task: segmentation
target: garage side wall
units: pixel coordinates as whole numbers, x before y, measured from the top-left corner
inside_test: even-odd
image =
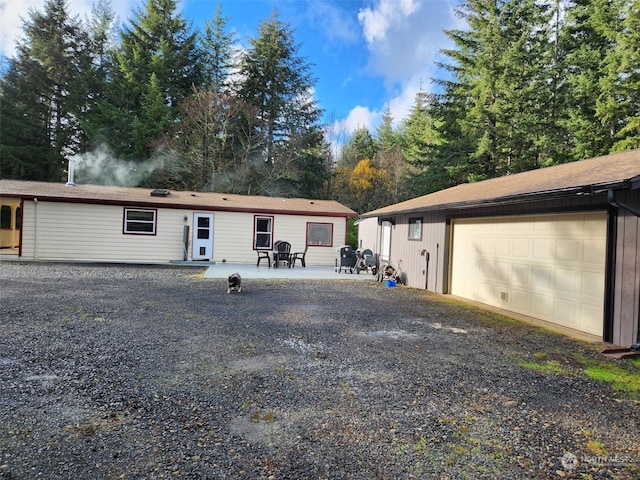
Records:
[[[617,221],[617,231],[615,269],[615,280],[613,305],[614,315],[612,344],[627,346],[637,342],[638,320],[640,313],[640,219],[634,214],[623,209],[619,209]],[[621,193],[616,194],[616,200],[636,209],[640,209],[640,192],[634,190],[633,192]]]

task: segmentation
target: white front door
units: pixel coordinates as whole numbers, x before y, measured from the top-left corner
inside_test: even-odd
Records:
[[[214,214],[194,213],[192,250],[192,259],[197,260],[211,260],[213,257],[213,228]]]

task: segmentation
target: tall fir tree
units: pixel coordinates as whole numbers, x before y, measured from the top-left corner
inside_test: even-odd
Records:
[[[216,91],[227,91],[231,89],[231,74],[238,68],[238,53],[235,46],[238,41],[237,34],[228,29],[229,18],[222,16],[222,6],[218,4],[213,18],[205,22],[203,31],[201,35],[200,46],[202,53],[203,76],[206,86]]]
[[[613,143],[613,137],[610,126],[599,118],[597,111],[602,98],[601,94],[605,59],[614,46],[612,35],[615,29],[617,15],[613,15],[612,4],[609,0],[573,0],[568,6],[560,35],[560,52],[564,67],[565,86],[562,91],[562,104],[564,115],[562,129],[568,133],[567,160],[578,160],[608,153]]]
[[[250,46],[244,53],[240,62],[241,81],[238,92],[240,98],[257,111],[258,128],[263,140],[262,154],[254,163],[255,173],[253,177],[256,181],[251,187],[254,193],[261,193],[269,195],[293,195],[305,193],[298,191],[300,176],[300,155],[306,154],[298,147],[304,145],[308,148],[321,149],[320,122],[321,111],[311,93],[316,80],[311,73],[311,66],[299,53],[300,46],[295,43],[293,29],[278,18],[278,11],[274,9],[272,16],[260,24],[258,35],[250,40]]]
[[[0,85],[2,128],[0,171],[3,176],[35,180],[58,181],[62,179],[67,157],[77,152],[84,138],[79,125],[87,108],[87,71],[91,67],[88,39],[78,19],[69,15],[65,0],[47,0],[42,12],[31,10],[23,26],[24,39],[17,44],[17,56],[10,61],[9,71],[2,79]]]
[[[197,35],[189,31],[187,22],[177,10],[177,0],[146,0],[142,9],[137,11],[133,18],[120,34],[120,45],[114,53],[114,64],[113,77],[104,100],[100,106],[101,121],[99,126],[100,134],[94,141],[107,141],[119,157],[135,160],[146,160],[152,157],[162,137],[168,133],[179,118],[179,102],[191,94],[193,85],[201,85],[203,81],[200,53],[197,47]]]

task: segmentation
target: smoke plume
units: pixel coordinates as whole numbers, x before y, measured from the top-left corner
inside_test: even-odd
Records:
[[[138,186],[156,170],[162,168],[164,163],[161,157],[142,162],[136,161],[117,159],[107,146],[103,145],[93,151],[75,155],[69,159],[73,162],[74,182],[78,184],[87,184],[108,185],[130,187]]]

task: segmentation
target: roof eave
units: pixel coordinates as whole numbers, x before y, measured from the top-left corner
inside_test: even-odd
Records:
[[[540,200],[550,200],[578,195],[591,195],[605,192],[608,190],[627,190],[636,188],[640,188],[640,175],[632,180],[625,180],[588,185],[534,192],[530,192],[507,196],[448,203],[418,207],[407,209],[374,211],[361,215],[360,218],[382,217],[405,214],[417,213],[427,211],[452,211],[471,208],[495,206],[510,205]]]

